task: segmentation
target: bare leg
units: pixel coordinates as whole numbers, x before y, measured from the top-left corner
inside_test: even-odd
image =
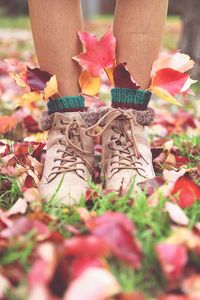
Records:
[[[72,57],[81,51],[81,46],[76,33],[77,31],[82,30],[82,16],[80,4],[80,0],[29,0],[29,8],[33,34],[38,61],[41,69],[47,71],[51,74],[56,74],[59,88],[59,93],[63,96],[68,96],[77,95],[79,92],[78,80],[79,74],[79,68],[76,62],[73,62]]]
[[[114,23],[114,34],[117,39],[117,63],[128,62],[128,69],[136,81],[140,85],[143,90],[149,87],[150,77],[150,73],[153,61],[157,58],[159,51],[168,5],[168,0],[117,0]]]

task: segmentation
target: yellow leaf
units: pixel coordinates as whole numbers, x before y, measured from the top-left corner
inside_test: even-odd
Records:
[[[182,106],[182,104],[178,102],[176,98],[172,96],[169,92],[159,87],[151,86],[150,88],[151,92],[160,98],[164,100],[173,104],[175,104],[181,106]]]
[[[56,75],[55,75],[51,77],[49,81],[48,81],[44,90],[44,99],[47,100],[49,100],[47,99],[58,93],[58,86],[57,82]]]
[[[23,87],[21,88],[27,87],[26,78],[26,72],[22,72],[18,74],[16,73],[11,73],[9,74],[11,78],[13,78],[18,86]]]
[[[26,105],[36,101],[38,101],[42,99],[43,99],[43,95],[42,93],[34,92],[30,92],[25,94],[19,99],[18,104],[20,106],[26,106]]]
[[[114,85],[113,73],[115,66],[114,64],[111,68],[106,68],[105,71],[112,85]]]
[[[100,85],[100,77],[95,77],[91,76],[87,70],[86,70],[82,72],[79,78],[79,84],[81,88],[82,93],[87,95],[94,96],[98,94],[99,93]]]

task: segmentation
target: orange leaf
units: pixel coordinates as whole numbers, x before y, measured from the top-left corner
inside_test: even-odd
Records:
[[[77,61],[83,68],[84,69],[88,71],[91,75],[95,77],[100,76],[100,74],[105,70],[103,69],[111,68],[115,63],[115,54],[116,40],[112,33],[110,27],[103,37],[99,40],[98,40],[96,36],[90,33],[84,32],[79,32],[78,34],[81,41],[84,45],[86,51],[78,55],[73,57],[73,59]]]
[[[44,99],[47,100],[49,100],[47,99],[58,93],[58,86],[56,76],[55,74],[54,76],[52,76],[48,82],[47,81],[46,86],[44,90]]]
[[[98,94],[99,93],[100,85],[100,77],[95,77],[91,76],[89,72],[86,70],[82,72],[79,79],[79,83],[81,88],[82,93],[87,95],[94,96]]]
[[[13,116],[0,116],[0,132],[1,134],[7,132],[16,127],[17,123],[17,119]]]

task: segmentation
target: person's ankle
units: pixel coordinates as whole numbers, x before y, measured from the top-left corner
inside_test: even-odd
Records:
[[[151,97],[151,92],[147,90],[139,90],[127,88],[113,88],[111,91],[111,95],[112,99],[111,106],[114,108],[130,109],[131,108],[137,110],[146,110]]]

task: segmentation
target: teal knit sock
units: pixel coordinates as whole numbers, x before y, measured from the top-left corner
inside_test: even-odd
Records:
[[[138,90],[126,88],[114,88],[111,90],[112,102],[112,107],[117,108],[121,108],[125,109],[132,108],[136,110],[146,110],[151,96],[151,92],[149,91],[142,90]]]
[[[49,114],[52,114],[56,112],[67,112],[80,111],[84,111],[85,109],[84,97],[82,96],[67,96],[59,98],[58,98],[54,100],[49,100],[47,104]]]

